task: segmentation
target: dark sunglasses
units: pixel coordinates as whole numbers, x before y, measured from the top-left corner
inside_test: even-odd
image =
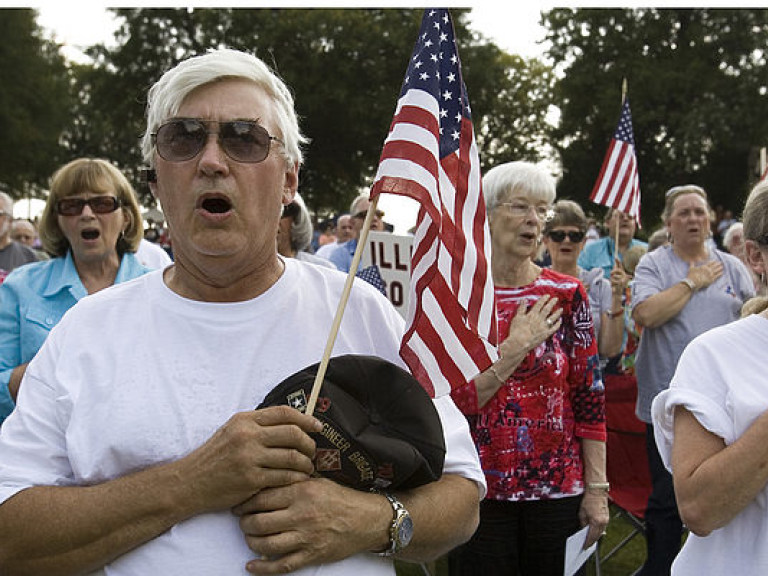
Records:
[[[563,242],[567,236],[572,243],[579,243],[585,238],[585,233],[580,231],[571,231],[553,230],[548,233],[548,237],[553,241],[559,243]]]
[[[169,162],[180,162],[192,159],[200,153],[206,144],[209,134],[217,134],[220,145],[230,159],[245,163],[260,163],[268,157],[272,140],[284,144],[282,140],[269,134],[265,128],[255,122],[238,120],[238,121],[219,122],[180,118],[172,120],[162,125],[151,137],[160,157]],[[218,132],[211,131],[210,125],[218,125]]]
[[[98,214],[107,214],[115,211],[121,206],[121,202],[116,197],[104,195],[93,197],[88,199],[76,198],[64,198],[58,201],[56,207],[58,214],[64,216],[79,216],[82,212],[85,206],[88,205],[93,213]]]
[[[367,215],[367,210],[363,210],[354,214],[352,217],[356,219],[365,219]],[[376,210],[374,214],[380,219],[384,218],[385,213],[381,210]]]

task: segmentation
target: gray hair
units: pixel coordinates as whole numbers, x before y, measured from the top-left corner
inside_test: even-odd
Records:
[[[706,191],[700,186],[690,184],[688,185],[676,186],[669,189],[665,195],[665,205],[662,214],[662,221],[667,224],[673,213],[675,203],[680,196],[693,193],[704,199],[708,212],[712,212],[709,203]]]
[[[10,195],[4,192],[0,192],[0,208],[5,211],[7,207],[7,209],[12,216],[13,209],[14,205],[14,201]]]
[[[291,248],[297,252],[302,251],[306,251],[310,246],[313,234],[313,227],[310,214],[301,196],[297,192],[292,203],[299,208],[292,217],[292,221],[290,235]]]
[[[743,230],[743,222],[735,222],[731,224],[724,234],[722,242],[724,247],[730,251],[733,242],[733,238],[736,233]]]
[[[369,192],[363,192],[353,199],[350,205],[350,215],[354,217],[355,214],[362,211],[357,208],[365,202],[369,202]]]
[[[554,202],[556,195],[556,182],[554,177],[541,167],[532,163],[521,161],[515,161],[497,166],[488,171],[483,178],[482,184],[487,213],[493,211],[498,205],[507,200],[512,193],[519,190],[531,194],[537,199],[545,201],[549,204]]]
[[[743,222],[744,238],[765,245],[768,234],[768,181],[761,181],[752,189],[746,201],[743,216]]]
[[[150,167],[154,167],[154,148],[151,135],[166,121],[176,115],[185,98],[195,89],[213,82],[230,79],[244,79],[252,82],[264,90],[273,102],[280,136],[284,142],[284,154],[289,164],[302,163],[302,154],[301,147],[307,140],[300,132],[292,95],[285,83],[260,59],[250,54],[230,49],[218,49],[183,61],[165,73],[150,89],[148,93],[146,114],[147,124],[141,143],[143,159]]]

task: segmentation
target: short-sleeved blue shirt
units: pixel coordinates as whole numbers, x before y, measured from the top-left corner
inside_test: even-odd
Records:
[[[611,271],[614,265],[615,241],[610,237],[604,237],[588,244],[582,251],[578,259],[578,265],[586,270],[597,268],[602,268],[605,278],[609,279]],[[647,248],[647,243],[633,238],[630,242],[629,247],[640,245]],[[619,260],[623,262],[621,254],[619,252]]]
[[[0,425],[15,407],[8,388],[12,371],[19,365],[29,362],[41,347],[51,330],[68,310],[87,294],[76,268],[70,251],[66,256],[24,265],[12,271],[0,287]],[[138,277],[150,271],[139,262],[133,253],[125,253],[123,257],[115,280],[116,284]]]

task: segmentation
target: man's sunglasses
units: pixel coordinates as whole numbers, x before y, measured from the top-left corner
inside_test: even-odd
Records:
[[[358,219],[365,219],[367,215],[368,210],[362,210],[352,215],[353,218]],[[385,213],[381,210],[376,210],[374,214],[376,214],[374,215],[380,219],[382,219],[385,215]]]
[[[585,238],[585,233],[580,231],[571,231],[553,230],[548,233],[548,237],[553,241],[557,243],[560,243],[564,241],[567,236],[572,243],[579,243]]]
[[[205,121],[196,119],[179,118],[170,121],[160,126],[155,133],[150,135],[160,157],[169,162],[181,162],[192,159],[202,151],[206,144],[209,134],[217,134],[220,145],[230,159],[244,163],[260,163],[268,157],[272,140],[284,144],[282,140],[269,134],[265,128],[255,122],[238,120],[225,122]],[[218,125],[218,132],[210,129],[211,125]]]
[[[98,214],[107,214],[115,211],[121,206],[121,202],[116,197],[105,195],[92,197],[88,199],[76,198],[64,198],[58,201],[56,205],[57,213],[63,216],[79,216],[82,212],[85,206],[88,205],[93,213]]]

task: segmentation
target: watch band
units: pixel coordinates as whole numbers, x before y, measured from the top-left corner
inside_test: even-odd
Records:
[[[688,287],[690,289],[691,293],[695,293],[697,288],[695,283],[690,279],[686,277],[686,278],[682,279],[679,283],[681,283]]]
[[[393,513],[393,517],[389,532],[390,542],[389,547],[382,552],[377,553],[381,556],[391,556],[397,553],[407,546],[410,542],[413,534],[413,524],[409,513],[399,500],[391,494],[383,492],[378,492],[387,499],[392,507]]]

